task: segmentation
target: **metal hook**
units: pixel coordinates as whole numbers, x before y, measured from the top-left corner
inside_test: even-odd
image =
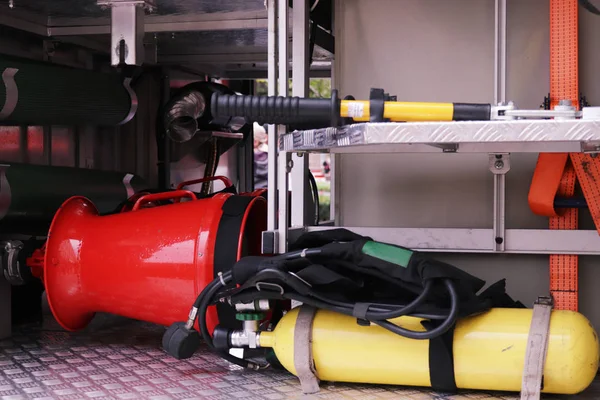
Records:
[[[265,282],[257,282],[256,285],[255,285],[258,291],[261,291],[261,286],[266,287],[274,287],[280,290],[280,294],[282,295],[284,294],[284,290],[283,287],[277,284]]]

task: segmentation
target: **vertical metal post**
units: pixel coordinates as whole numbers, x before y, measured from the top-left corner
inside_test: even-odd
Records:
[[[268,189],[267,193],[268,209],[267,232],[263,236],[263,252],[268,253],[275,252],[278,248],[278,239],[275,233],[277,226],[277,174],[278,170],[277,165],[278,160],[277,135],[276,125],[268,125]],[[278,72],[277,68],[278,54],[277,38],[278,32],[278,0],[267,0],[268,26],[268,96],[275,96],[277,93],[277,82]]]
[[[333,220],[334,225],[339,226],[343,225],[340,203],[341,195],[341,174],[342,176],[341,161],[342,155],[337,153],[330,153],[330,219]],[[343,0],[334,0],[332,3],[332,28],[336,42],[336,55],[332,61],[331,70],[331,89],[335,88],[339,91],[340,72],[341,66],[336,60],[341,59],[338,55],[341,47],[340,42],[343,36],[341,33],[342,27],[342,18],[339,19],[335,17],[342,14]]]
[[[337,153],[332,153],[330,160],[330,218],[335,226],[343,226],[341,207],[340,207],[342,171],[341,167],[342,159],[342,155]]]
[[[287,251],[287,236],[289,208],[288,193],[288,170],[291,160],[287,152],[278,152],[278,195],[279,199],[278,206],[278,245],[279,253],[283,253]],[[289,26],[289,9],[287,0],[279,0],[278,13],[278,45],[279,51],[278,58],[279,82],[278,86],[279,90],[278,96],[288,97],[289,79],[289,43],[288,38]],[[285,125],[279,125],[277,131],[278,137],[286,132]],[[279,148],[277,139],[274,143],[269,143],[269,147]]]
[[[507,7],[506,0],[495,0],[495,62],[494,75],[495,79],[494,94],[494,103],[506,102],[506,43],[507,39],[506,24],[506,13]]]
[[[494,245],[493,247],[495,251],[501,252],[505,250],[505,192],[505,175],[510,169],[510,159],[509,154],[489,154],[489,168],[494,177],[494,205],[493,209],[494,215],[493,219]]]
[[[308,97],[309,93],[309,76],[308,72],[310,67],[309,42],[309,0],[293,0],[293,5],[292,60],[292,95],[299,97]],[[291,225],[294,227],[302,227],[311,223],[308,218],[307,211],[313,211],[306,208],[307,196],[309,193],[308,181],[307,177],[309,165],[309,154],[300,154],[294,153],[292,156],[293,168],[291,172],[291,187],[292,197],[291,206]]]
[[[490,169],[493,174],[494,184],[493,206],[494,212],[493,224],[494,238],[494,250],[500,252],[505,250],[505,209],[506,187],[506,173],[510,168],[508,154],[490,154]],[[506,48],[507,37],[506,22],[507,0],[495,0],[495,34],[494,99],[494,104],[506,103],[506,59],[507,55]]]

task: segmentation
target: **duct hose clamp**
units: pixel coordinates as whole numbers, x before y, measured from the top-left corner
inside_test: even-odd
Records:
[[[15,81],[15,76],[19,70],[15,68],[6,68],[2,74],[2,80],[4,84],[5,88],[5,99],[4,104],[0,110],[0,120],[4,120],[8,118],[14,111],[17,105],[19,96],[18,91],[18,87]]]
[[[3,274],[6,280],[12,285],[17,286],[25,284],[25,281],[21,273],[21,268],[28,268],[20,265],[19,254],[23,247],[23,243],[17,240],[13,240],[0,243],[2,249],[1,260],[1,264],[0,268],[3,270]]]
[[[123,80],[123,85],[130,97],[131,102],[131,106],[129,112],[123,121],[122,121],[116,125],[123,125],[132,120],[135,115],[137,111],[139,102],[138,103],[138,98],[136,92],[132,89],[131,84],[132,78],[128,77]]]

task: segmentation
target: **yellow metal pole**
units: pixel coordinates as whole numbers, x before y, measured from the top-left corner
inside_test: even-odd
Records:
[[[384,117],[396,122],[403,121],[409,122],[428,121],[453,121],[454,107],[453,103],[403,102],[384,102]],[[362,122],[369,121],[370,113],[370,105],[369,101],[361,101],[341,100],[340,113],[341,117],[351,117],[357,122]]]

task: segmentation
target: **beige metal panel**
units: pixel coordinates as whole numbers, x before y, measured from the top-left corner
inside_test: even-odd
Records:
[[[337,58],[341,67],[339,78],[343,94],[353,94],[356,98],[368,96],[370,87],[382,87],[406,101],[490,101],[493,91],[494,28],[494,0],[344,0],[341,12],[335,23],[341,23],[341,37],[336,45],[339,52]]]
[[[493,99],[494,25],[494,1],[464,0],[437,1],[433,0],[345,0],[336,21],[341,27],[337,56],[340,65],[339,82],[342,95],[351,94],[358,98],[367,98],[371,87],[381,87],[405,101],[459,101],[488,102]],[[493,183],[491,175],[487,169],[487,155],[440,154],[436,155],[410,154],[384,154],[378,155],[342,155],[341,160],[342,179],[341,210],[344,225],[352,226],[459,227],[491,227]],[[468,217],[463,216],[454,209],[458,206],[466,205]]]
[[[549,84],[549,1],[543,0],[507,0],[507,100],[514,100],[519,108],[539,108],[550,89]]]
[[[591,105],[600,105],[600,81],[598,78],[598,72],[600,69],[600,53],[599,49],[600,27],[600,17],[584,10],[580,6],[579,11],[580,14],[579,19],[580,23],[579,28],[579,80],[580,90]],[[597,6],[598,2],[592,2]]]
[[[359,98],[366,98],[370,87],[382,87],[402,100],[492,102],[494,89],[494,0],[344,0],[336,18],[341,30],[337,31],[336,78],[342,96],[350,93]],[[342,225],[350,226],[453,227],[490,228],[492,224],[493,179],[487,170],[487,154],[342,154],[339,177]],[[547,0],[507,0],[507,98],[523,108],[538,108],[549,89],[549,36]],[[548,257],[544,256],[439,254],[434,256],[452,263],[488,281],[507,278],[508,293],[530,306],[536,296],[548,293]],[[527,205],[527,195],[536,159],[536,154],[512,154],[511,169],[507,175],[506,228],[547,228],[547,219],[533,215]],[[590,102],[600,105],[600,83],[594,75],[600,64],[600,54],[597,50],[600,26],[598,18],[581,11],[580,86]],[[580,280],[581,311],[600,329],[600,294],[595,287],[600,278],[597,257],[581,257]],[[585,217],[581,225],[589,229],[593,225]]]

